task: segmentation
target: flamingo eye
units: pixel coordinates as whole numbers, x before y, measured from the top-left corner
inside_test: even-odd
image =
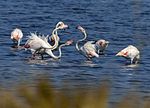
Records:
[[[103,44],[103,42],[99,42],[99,45],[102,46]]]
[[[63,26],[64,24],[62,21],[59,25],[59,26]]]
[[[63,24],[65,23],[60,23],[58,26],[58,28],[63,29],[68,27],[68,25]]]

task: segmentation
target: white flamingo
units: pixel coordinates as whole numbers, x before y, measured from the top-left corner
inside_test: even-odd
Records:
[[[52,54],[52,50],[56,49],[58,47],[58,43],[57,40],[53,46],[52,46],[49,44],[47,39],[45,38],[47,37],[43,38],[41,36],[37,36],[37,34],[31,33],[31,35],[25,44],[24,47],[30,49],[32,53],[33,57],[34,57],[36,53],[40,53],[42,57],[43,59],[43,55],[42,54],[45,52],[50,52],[50,50]],[[58,26],[58,27],[54,29],[52,34],[54,34],[54,32],[60,29],[64,29],[68,27],[67,25],[62,25]],[[56,37],[54,36],[55,41],[56,39]]]
[[[87,33],[86,33],[85,29],[80,26],[78,26],[78,29],[84,34],[84,38],[77,41],[76,45],[76,49],[88,59],[90,60],[92,57],[99,57],[99,56],[96,51],[95,45],[92,43],[95,41],[90,41],[86,42],[83,46],[79,48],[79,42],[80,42],[84,41],[87,37]]]
[[[11,32],[11,38],[15,44],[17,41],[17,46],[19,47],[22,37],[23,39],[23,34],[21,30],[22,29],[17,28],[15,29]]]
[[[46,50],[53,50],[54,50],[58,48],[60,39],[58,35],[58,32],[56,32],[60,29],[63,29],[68,28],[68,25],[65,24],[61,21],[57,23],[54,30],[53,29],[52,34],[50,38],[51,39],[55,39],[53,40],[54,44],[51,49],[48,49],[41,48],[37,50],[36,49],[36,53],[42,54],[41,55],[42,59],[43,58],[43,54],[46,52],[48,51]],[[42,36],[37,36],[46,42],[48,44],[49,44],[48,41],[48,39],[49,35],[45,36],[44,35]],[[48,52],[51,52],[49,51]]]
[[[131,60],[131,64],[135,63],[136,64],[137,64],[140,58],[140,52],[135,46],[131,45],[129,45],[129,46],[125,48],[116,54],[116,56],[122,56],[123,57]]]
[[[29,35],[31,35],[25,44],[24,47],[30,49],[33,55],[34,54],[35,54],[36,51],[42,48],[45,49],[51,49],[54,47],[50,45],[50,44],[39,37],[38,37],[36,33],[32,33]]]

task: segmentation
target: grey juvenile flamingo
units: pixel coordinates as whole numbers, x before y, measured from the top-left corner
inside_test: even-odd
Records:
[[[103,54],[103,53],[105,49],[108,45],[109,41],[107,41],[103,39],[99,39],[99,40],[95,42],[96,41],[90,41],[86,42],[83,46],[79,48],[79,42],[80,42],[84,41],[87,37],[87,34],[84,28],[80,26],[78,26],[78,29],[84,34],[84,38],[77,41],[76,45],[76,49],[80,52],[86,57],[89,59],[91,59],[93,57],[97,57],[98,59],[99,55],[99,54]]]
[[[93,43],[93,41],[89,41],[85,43],[82,47],[79,47],[79,42],[80,42],[84,41],[87,37],[87,34],[84,28],[80,26],[76,27],[84,34],[84,38],[81,39],[77,41],[76,45],[76,49],[81,53],[88,59],[91,59],[93,57],[99,57],[99,55],[97,54],[95,46],[91,43]]]

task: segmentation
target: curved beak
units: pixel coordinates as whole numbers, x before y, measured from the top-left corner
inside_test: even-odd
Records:
[[[73,42],[73,40],[71,39],[67,41],[66,42],[67,45],[71,45]]]
[[[13,40],[13,36],[11,36],[12,41]]]
[[[120,52],[119,52],[114,56],[123,56],[123,54],[120,50]]]
[[[68,28],[69,26],[65,24],[64,27],[64,28]]]
[[[107,41],[106,40],[106,44],[109,44],[111,42]]]

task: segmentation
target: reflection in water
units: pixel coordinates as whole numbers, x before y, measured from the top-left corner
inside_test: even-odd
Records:
[[[94,61],[90,60],[86,60],[82,62],[79,64],[79,68],[80,66],[87,67],[94,67],[92,68],[96,67],[99,67],[100,69],[100,65]]]
[[[135,69],[133,68],[138,68],[139,66],[139,64],[129,64],[131,65],[127,65],[127,67],[131,68]]]
[[[28,58],[28,64],[34,64],[47,65],[49,63],[44,60],[39,59],[38,61],[38,59],[34,59],[34,60],[30,58],[29,60]]]
[[[35,56],[34,60],[33,58],[27,58],[26,60],[28,64],[34,64],[43,65],[47,65],[56,64],[62,60],[60,59],[55,59],[48,57],[50,56],[47,57],[42,60],[40,56]]]

